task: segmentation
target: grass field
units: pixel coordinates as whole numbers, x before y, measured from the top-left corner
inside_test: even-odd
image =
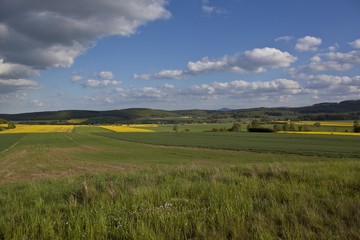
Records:
[[[241,133],[116,133],[103,128],[80,126],[68,133],[0,134],[0,239],[360,239],[360,187],[359,138],[348,136],[316,136],[281,134]]]
[[[155,133],[151,134],[145,133],[116,133],[106,132],[98,134],[106,137],[136,142],[159,145],[170,146],[195,147],[232,150],[245,151],[265,152],[284,153],[291,153],[301,155],[315,155],[337,157],[360,157],[360,138],[349,136],[325,135],[302,135],[286,134],[264,133],[233,133],[229,132],[221,133],[209,133],[205,132],[191,133]]]

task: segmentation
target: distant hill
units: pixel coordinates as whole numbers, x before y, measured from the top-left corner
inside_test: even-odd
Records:
[[[360,100],[349,100],[344,102],[334,103],[328,102],[315,104],[311,106],[292,108],[283,107],[279,108],[261,108],[241,109],[233,110],[224,108],[219,110],[197,110],[199,109],[168,111],[164,110],[141,108],[134,108],[118,110],[102,111],[74,110],[35,112],[16,114],[0,114],[0,120],[5,119],[9,121],[26,122],[48,122],[65,123],[71,119],[86,119],[82,123],[88,124],[109,123],[130,123],[141,122],[145,123],[162,122],[166,123],[189,122],[217,122],[240,119],[241,118],[269,118],[273,119],[280,118],[306,120],[326,120],[359,119],[360,113]]]
[[[295,108],[293,108],[293,110],[299,113],[338,113],[353,112],[360,111],[360,100],[350,100],[346,101],[343,101],[339,103],[323,103],[315,104],[311,106]]]

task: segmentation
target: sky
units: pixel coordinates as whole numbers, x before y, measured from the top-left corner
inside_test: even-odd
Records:
[[[61,110],[103,110],[133,108],[149,108],[169,110],[192,109],[214,109],[227,108],[236,109],[257,107],[304,106],[322,102],[335,102],[360,98],[360,1],[356,0],[176,0],[65,0],[59,1],[37,0],[0,0],[0,113],[16,113]]]

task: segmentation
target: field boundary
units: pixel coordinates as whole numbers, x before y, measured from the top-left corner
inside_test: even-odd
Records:
[[[1,154],[2,154],[10,150],[17,145],[17,144],[21,141],[19,140],[16,142],[8,148],[4,150],[1,152],[0,153]]]

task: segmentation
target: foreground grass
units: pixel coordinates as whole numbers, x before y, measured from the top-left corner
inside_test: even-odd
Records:
[[[106,137],[108,130],[83,126],[71,133],[29,134],[25,135],[9,134],[0,135],[0,143],[11,142],[7,145],[13,147],[0,155],[0,239],[360,239],[360,164],[357,156],[359,149],[350,137],[331,138],[327,136],[311,140],[294,135],[292,141],[287,138],[280,138],[272,141],[278,144],[282,141],[288,150],[293,146],[295,150],[292,154],[264,151],[272,146],[270,137],[262,141],[260,135],[248,135],[248,141],[262,144],[263,152],[250,152],[185,147],[150,145],[132,142],[139,139],[160,145],[166,136],[169,143],[187,136],[188,146],[199,146],[195,143],[204,141],[208,148],[224,148],[232,143],[241,146],[245,141],[240,134],[219,134],[213,136],[203,133],[165,135],[156,133],[139,134],[113,133]],[[317,156],[301,155],[303,144],[309,141],[320,146],[311,149]],[[344,153],[340,159],[334,154],[323,155],[322,148],[333,153],[338,149],[339,153],[351,152],[352,159]],[[126,141],[113,138],[123,136]],[[95,131],[104,137],[90,133]],[[337,149],[330,149],[337,144]]]
[[[360,203],[359,164],[354,160],[309,163],[259,164],[220,168],[211,168],[195,166],[182,166],[159,168],[122,174],[100,175],[89,175],[68,179],[1,186],[0,238],[9,239],[21,239],[25,236],[29,239],[250,239],[360,239]]]

